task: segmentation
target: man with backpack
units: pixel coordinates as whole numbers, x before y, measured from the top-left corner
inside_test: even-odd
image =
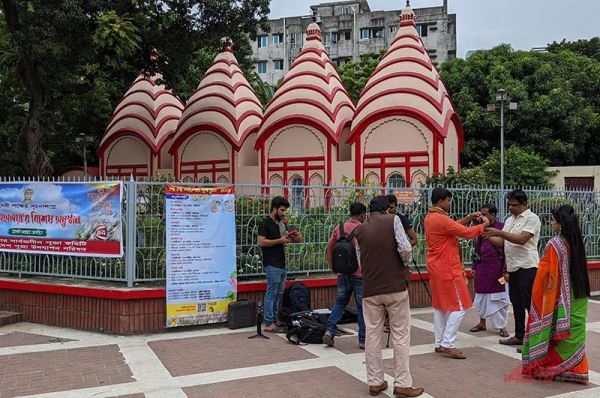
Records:
[[[334,336],[337,324],[339,323],[353,292],[356,305],[358,318],[358,332],[359,348],[364,350],[365,338],[365,326],[362,311],[362,274],[356,253],[353,234],[355,229],[364,222],[366,215],[366,206],[360,203],[354,202],[349,206],[350,216],[349,220],[335,227],[328,242],[326,256],[332,270],[337,273],[337,297],[328,320],[325,334],[323,338],[323,343],[331,347],[334,343]]]
[[[379,196],[372,199],[369,205],[369,219],[357,228],[355,232],[363,277],[363,313],[366,329],[366,343],[365,352],[369,394],[375,396],[388,388],[388,383],[384,379],[384,372],[381,343],[386,310],[389,316],[390,333],[393,340],[394,358],[394,397],[415,397],[423,394],[423,388],[414,388],[409,368],[410,350],[410,311],[408,289],[410,275],[409,264],[412,258],[412,248],[399,218],[388,212],[390,206],[386,196]]]
[[[262,251],[266,278],[267,288],[264,300],[264,310],[265,332],[282,333],[286,331],[276,324],[278,312],[279,303],[285,287],[286,273],[285,244],[300,242],[302,238],[300,232],[296,230],[292,231],[287,231],[285,223],[285,214],[290,205],[289,201],[283,197],[277,196],[272,200],[269,214],[258,227],[258,245]]]

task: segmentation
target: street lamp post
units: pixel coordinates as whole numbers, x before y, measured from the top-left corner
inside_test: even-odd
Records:
[[[498,89],[496,97],[496,101],[500,103],[500,188],[502,195],[504,192],[504,102],[507,98],[506,90],[502,89]]]
[[[83,133],[80,133],[78,137],[76,137],[75,142],[78,143],[83,143],[83,153],[84,173],[84,177],[88,177],[87,162],[87,143],[89,142],[93,142],[93,137],[87,135]]]

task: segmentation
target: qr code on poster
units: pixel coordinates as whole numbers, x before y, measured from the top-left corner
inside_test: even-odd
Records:
[[[206,312],[206,303],[199,303],[198,306],[198,312]]]

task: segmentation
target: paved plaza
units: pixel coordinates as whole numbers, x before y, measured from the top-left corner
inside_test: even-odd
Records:
[[[238,397],[242,398],[319,397],[335,398],[368,397],[363,352],[358,349],[356,335],[336,338],[334,348],[317,345],[296,346],[288,343],[283,336],[270,334],[271,339],[247,339],[255,333],[253,329],[232,330],[213,327],[140,336],[116,336],[78,331],[28,323],[20,323],[0,328],[0,398],[27,396],[50,398],[112,397],[151,398],[192,397],[205,398]],[[590,385],[582,386],[571,384],[542,382],[523,379],[519,373],[520,357],[515,348],[499,345],[497,334],[490,332],[469,333],[468,329],[478,321],[474,310],[468,313],[459,334],[458,346],[469,356],[466,360],[450,359],[433,352],[433,317],[431,308],[412,310],[411,367],[415,386],[423,386],[426,391],[425,397],[596,397],[600,396],[600,301],[591,301],[588,319],[587,352],[590,362]],[[384,349],[387,381],[392,385],[392,349]],[[356,330],[356,325],[342,325],[345,329]],[[392,387],[384,393],[391,397]]]

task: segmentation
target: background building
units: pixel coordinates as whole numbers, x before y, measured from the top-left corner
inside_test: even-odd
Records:
[[[333,63],[340,66],[351,60],[358,60],[362,54],[388,49],[398,27],[398,20],[401,10],[385,11],[371,11],[367,0],[352,0],[312,5],[311,9],[316,16],[322,32],[324,46]],[[257,41],[253,42],[253,55],[256,62],[256,71],[263,80],[274,85],[284,76],[302,49],[305,38],[304,33],[311,22],[311,16],[299,16],[269,20],[270,32],[258,31]],[[448,14],[447,0],[444,0],[442,6],[416,9],[414,11],[417,18],[417,30],[431,59],[436,64],[456,57],[456,14]]]

